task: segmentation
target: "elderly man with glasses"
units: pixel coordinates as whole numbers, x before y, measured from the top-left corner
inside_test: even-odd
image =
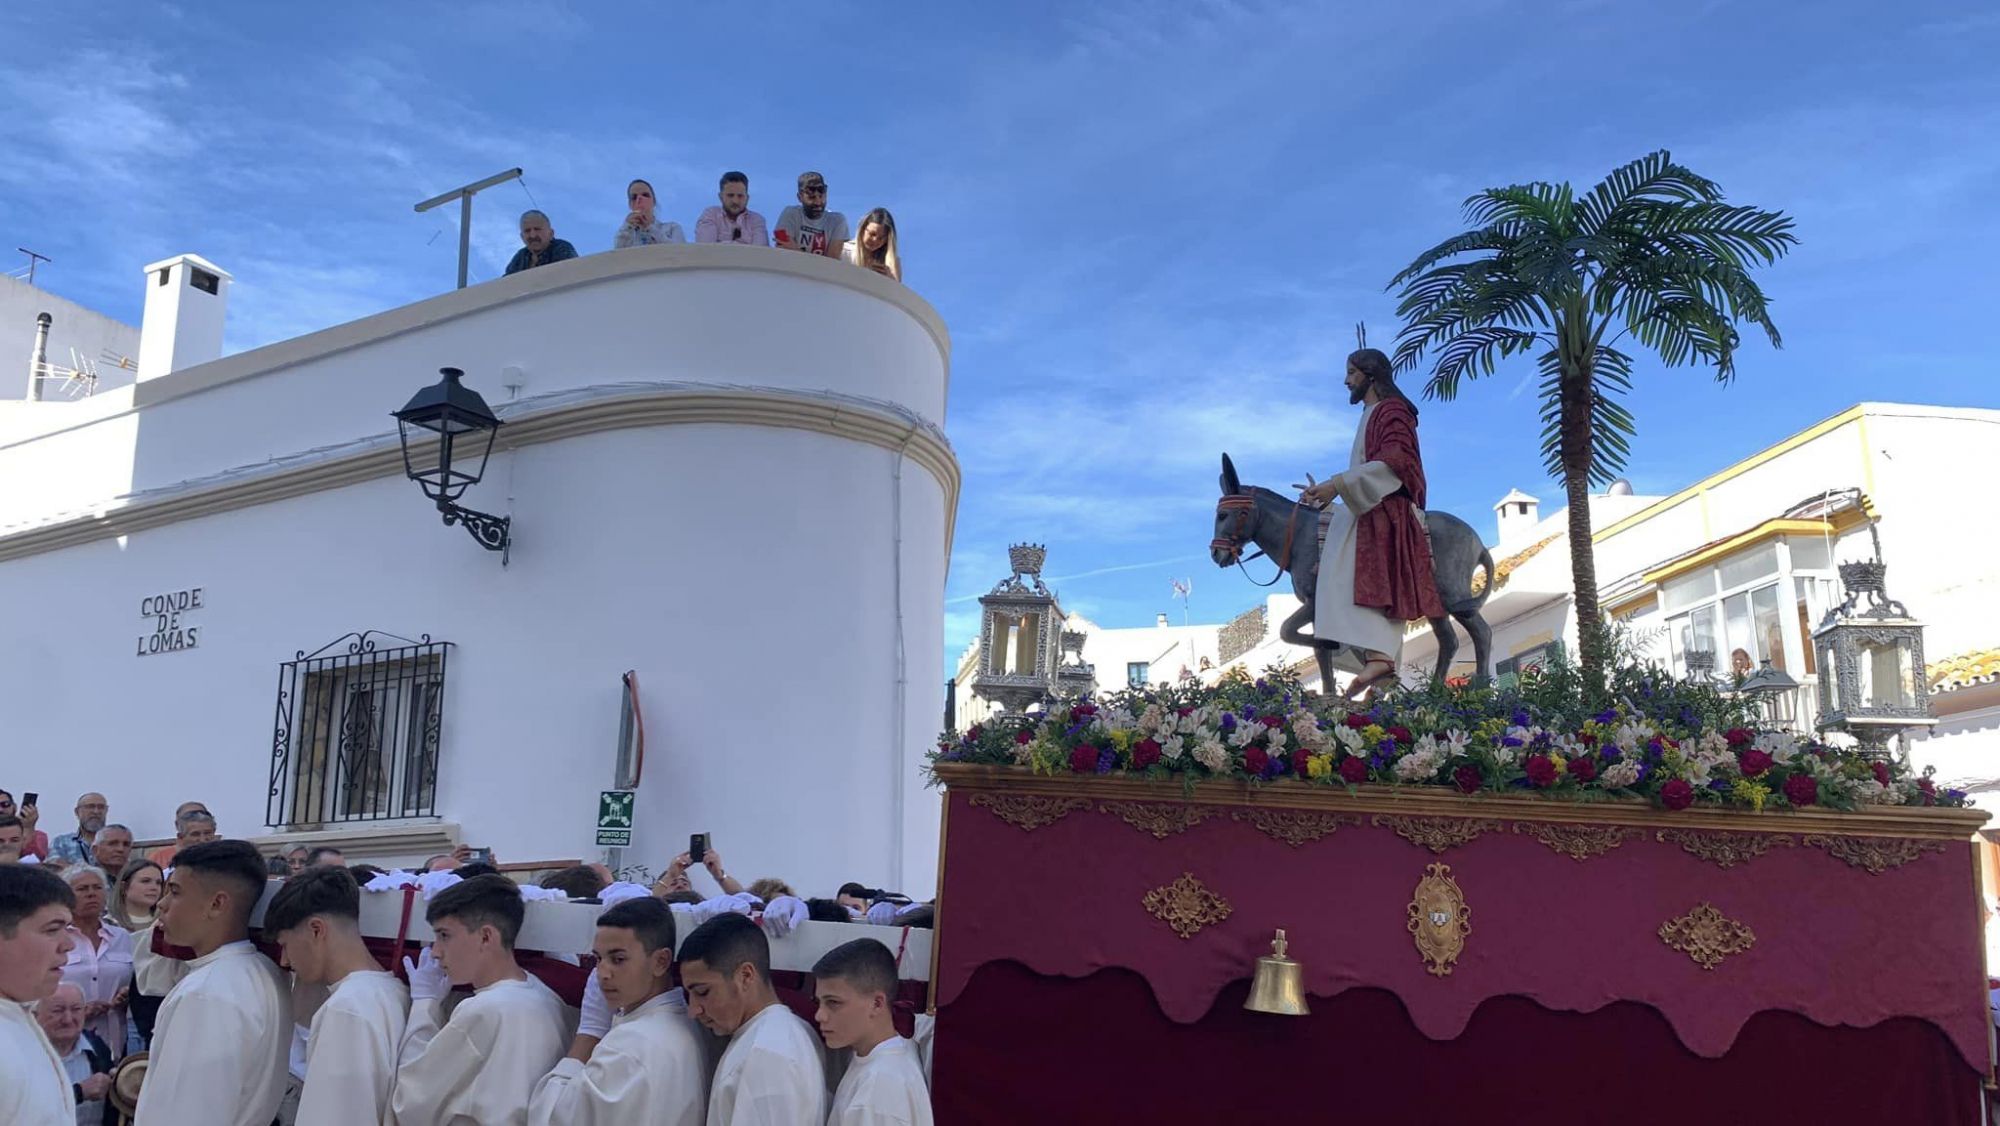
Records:
[[[92,792],[80,796],[74,808],[78,826],[74,832],[55,837],[51,842],[51,858],[70,865],[93,865],[97,863],[94,848],[98,835],[105,827],[108,817],[108,802],[103,794]]]

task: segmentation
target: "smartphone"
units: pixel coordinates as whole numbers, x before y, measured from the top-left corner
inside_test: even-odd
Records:
[[[690,846],[688,852],[691,864],[696,865],[702,864],[708,851],[709,833],[696,833],[691,835]]]
[[[23,792],[21,806],[38,806],[38,802],[39,796],[38,792]]]
[[[477,847],[469,850],[468,863],[481,863],[490,864],[492,860],[492,850],[488,847]]]

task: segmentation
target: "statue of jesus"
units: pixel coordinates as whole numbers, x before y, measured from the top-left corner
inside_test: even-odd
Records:
[[[1302,487],[1301,502],[1324,507],[1325,538],[1315,588],[1314,638],[1342,643],[1333,663],[1356,676],[1344,695],[1352,699],[1376,684],[1395,679],[1406,621],[1444,617],[1422,512],[1427,492],[1416,430],[1417,409],[1395,384],[1390,360],[1379,350],[1364,347],[1348,356],[1345,380],[1351,403],[1365,406],[1345,471]]]

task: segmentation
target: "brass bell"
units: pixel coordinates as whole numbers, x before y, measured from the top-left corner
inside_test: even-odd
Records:
[[[1243,1007],[1248,1010],[1283,1015],[1308,1015],[1309,1010],[1303,985],[1302,966],[1286,956],[1287,943],[1284,929],[1278,929],[1272,944],[1272,953],[1259,958],[1249,993]]]

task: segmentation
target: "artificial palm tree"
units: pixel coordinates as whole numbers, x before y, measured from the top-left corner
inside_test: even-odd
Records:
[[[1468,229],[1424,253],[1389,283],[1401,289],[1395,367],[1406,370],[1431,357],[1425,395],[1445,401],[1456,397],[1461,380],[1492,374],[1501,359],[1539,349],[1542,451],[1549,473],[1564,482],[1582,668],[1587,684],[1603,684],[1604,644],[1592,550],[1589,488],[1612,480],[1625,463],[1635,421],[1617,397],[1630,389],[1633,359],[1616,346],[1628,336],[1656,353],[1666,366],[1712,365],[1718,382],[1732,381],[1740,321],[1763,328],[1775,348],[1782,343],[1750,268],[1774,262],[1796,244],[1792,220],[1783,213],[1724,203],[1721,188],[1658,151],[1618,169],[1580,199],[1568,184],[1534,183],[1484,191],[1466,201]]]

